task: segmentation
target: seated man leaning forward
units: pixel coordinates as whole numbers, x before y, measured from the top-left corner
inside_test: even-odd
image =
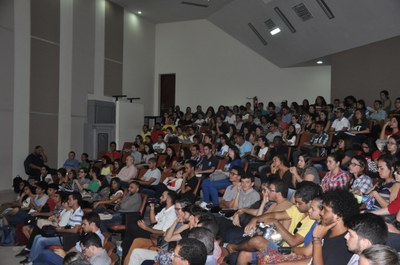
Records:
[[[69,253],[73,252],[77,252],[81,253],[83,252],[81,246],[81,241],[78,241],[75,246],[70,249],[57,249],[53,250],[49,249],[43,250],[35,261],[33,265],[62,265],[64,257]],[[92,233],[97,234],[103,243],[105,239],[103,235],[100,230],[100,218],[98,214],[94,212],[90,212],[85,214],[82,219],[82,226],[83,234]]]
[[[150,203],[150,224],[146,224],[144,220],[139,220],[136,222],[128,223],[124,239],[122,244],[123,252],[123,260],[128,252],[134,239],[139,238],[145,238],[149,239],[152,234],[159,236],[163,235],[176,219],[175,206],[175,200],[176,196],[173,191],[164,191],[160,199],[160,205],[165,206],[157,215],[155,212],[155,207],[154,203]]]
[[[286,247],[290,246],[292,247],[302,245],[305,237],[311,228],[314,222],[307,213],[313,199],[321,194],[321,188],[315,183],[304,181],[299,187],[294,195],[295,201],[295,205],[284,211],[267,213],[257,217],[254,217],[245,228],[245,233],[249,234],[251,230],[255,231],[257,222],[263,222],[270,225],[273,224],[278,232],[281,234],[284,242],[282,246]],[[255,260],[255,252],[260,251],[266,248],[271,249],[277,249],[278,247],[275,243],[267,241],[263,236],[256,236],[245,240],[238,244],[229,244],[227,247],[228,252],[241,251],[238,258],[237,265],[244,265]],[[287,229],[280,223],[284,220],[291,220],[290,227]]]
[[[77,234],[80,229],[82,221],[83,213],[80,206],[82,198],[80,193],[71,193],[68,198],[68,206],[73,210],[66,227],[64,228],[56,228],[58,233],[66,233]],[[38,257],[48,246],[53,245],[61,245],[61,240],[62,242],[63,237],[53,236],[55,237],[42,237],[41,235],[37,235],[34,239],[30,254],[25,260],[21,261],[22,264],[32,264]]]

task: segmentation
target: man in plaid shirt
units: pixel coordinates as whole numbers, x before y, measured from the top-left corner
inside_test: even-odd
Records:
[[[319,121],[315,124],[316,135],[313,136],[310,141],[310,145],[314,146],[318,148],[317,155],[317,156],[322,157],[326,155],[326,149],[324,148],[328,142],[329,136],[323,129],[324,129],[324,127],[323,122]]]

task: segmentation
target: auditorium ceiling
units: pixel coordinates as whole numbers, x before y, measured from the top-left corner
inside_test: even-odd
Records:
[[[135,13],[141,10],[140,16],[155,23],[163,23],[202,19],[206,19],[239,41],[264,57],[279,67],[286,67],[311,65],[320,60],[329,63],[329,57],[336,53],[394,37],[400,36],[400,0],[395,0],[111,0]],[[278,32],[274,36],[270,33]]]

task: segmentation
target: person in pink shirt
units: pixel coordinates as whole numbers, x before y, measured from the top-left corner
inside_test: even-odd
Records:
[[[126,161],[126,166],[122,168],[116,177],[118,177],[121,181],[121,187],[125,188],[126,187],[128,186],[128,182],[132,179],[136,178],[138,173],[138,171],[135,165],[134,164],[134,158],[131,156],[127,156]]]

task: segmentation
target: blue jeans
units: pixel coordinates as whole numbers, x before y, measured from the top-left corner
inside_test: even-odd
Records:
[[[52,245],[56,245],[60,246],[61,245],[60,238],[58,237],[42,237],[41,235],[37,235],[34,240],[33,243],[30,253],[28,257],[28,260],[33,262],[34,261],[38,258],[39,254],[43,252],[48,246]]]
[[[63,263],[63,258],[56,254],[55,254],[53,250],[45,249],[47,250],[42,251],[42,252],[33,263],[35,265],[62,265]]]
[[[117,212],[117,213],[112,214],[112,219],[108,220],[102,220],[100,225],[100,229],[103,233],[107,231],[108,230],[108,226],[111,225],[118,224],[122,224],[122,217],[121,213]]]
[[[215,207],[216,206],[219,205],[218,192],[219,189],[222,189],[227,187],[231,184],[229,180],[229,179],[220,180],[216,181],[212,181],[209,179],[205,179],[202,183],[203,197],[203,201],[207,203],[209,203],[211,197],[211,201]]]

